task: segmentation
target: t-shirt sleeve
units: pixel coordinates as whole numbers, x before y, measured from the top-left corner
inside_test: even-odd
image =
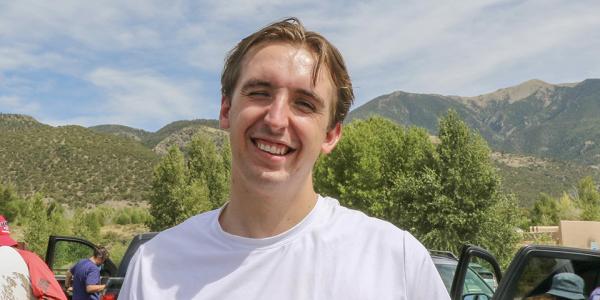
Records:
[[[86,286],[89,285],[96,285],[100,284],[100,279],[101,281],[100,274],[100,270],[99,268],[95,266],[91,266],[88,273],[87,274],[85,284],[86,282]]]
[[[405,270],[407,293],[407,299],[430,299],[449,300],[450,298],[445,286],[426,248],[413,236],[407,231],[404,238]]]
[[[18,250],[21,256],[27,264],[29,271],[32,290],[33,294],[39,299],[56,299],[65,300],[67,299],[53,273],[48,267],[43,260],[34,253],[24,250]]]
[[[119,293],[118,300],[128,300],[143,299],[143,295],[137,296],[142,292],[141,289],[142,284],[138,281],[142,280],[141,273],[141,263],[143,254],[142,253],[144,246],[143,244],[136,252],[130,261],[122,287]]]

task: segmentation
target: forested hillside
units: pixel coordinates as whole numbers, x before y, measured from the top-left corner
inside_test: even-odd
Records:
[[[62,203],[82,204],[103,202],[110,200],[135,202],[145,200],[154,165],[158,162],[158,156],[141,144],[130,139],[96,132],[80,126],[68,126],[54,127],[42,124],[27,116],[4,114],[0,114],[0,182],[13,185],[18,192],[23,195],[39,192]]]
[[[99,125],[90,127],[92,130],[104,133],[107,133],[119,136],[127,137],[140,142],[151,150],[164,140],[177,133],[187,128],[195,128],[206,127],[218,129],[219,128],[219,124],[217,120],[197,119],[195,120],[181,120],[170,123],[155,132],[150,132],[121,125]],[[185,140],[189,141],[190,139]]]

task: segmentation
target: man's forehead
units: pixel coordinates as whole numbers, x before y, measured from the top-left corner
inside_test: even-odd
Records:
[[[315,70],[318,59],[316,53],[311,49],[305,45],[282,42],[272,42],[270,43],[262,43],[251,48],[246,54],[241,62],[239,79],[237,84],[240,88],[245,85],[250,81],[262,81],[267,82],[274,86],[279,86],[292,84],[297,88],[301,90],[315,92],[319,93],[323,99],[335,97],[334,88],[329,68],[324,64],[320,64],[318,74],[315,74]],[[314,75],[318,76],[315,81]],[[294,67],[289,66],[294,63]]]

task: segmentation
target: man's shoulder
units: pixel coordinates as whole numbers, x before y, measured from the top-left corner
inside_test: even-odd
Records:
[[[142,246],[145,248],[149,248],[162,247],[166,245],[173,247],[177,246],[178,244],[191,242],[195,239],[200,239],[211,231],[221,209],[217,209],[198,214],[187,219],[181,223],[158,233],[154,238]]]
[[[349,226],[354,229],[359,229],[369,231],[375,230],[385,232],[392,234],[403,234],[406,232],[389,222],[378,218],[369,216],[361,211],[343,206],[335,198],[325,197],[323,199],[330,215],[330,219],[334,224],[337,223],[345,227]]]
[[[405,235],[410,234],[387,221],[369,216],[360,211],[340,205],[336,199],[324,197],[326,209],[325,210],[328,215],[327,222],[322,225],[333,233],[338,235],[347,236],[352,239],[367,238],[372,241],[379,240],[382,242],[391,241],[395,243],[405,239]]]
[[[41,258],[36,254],[30,251],[22,249],[16,249],[26,262],[27,261],[33,261],[37,262],[41,261],[43,262]]]
[[[71,269],[75,272],[78,272],[78,270],[83,271],[90,269],[94,267],[98,268],[97,267],[89,258],[82,258],[84,259],[80,259]]]
[[[0,299],[33,299],[29,277],[29,272],[26,264],[17,250],[9,246],[0,246],[0,278],[4,279],[0,281]]]

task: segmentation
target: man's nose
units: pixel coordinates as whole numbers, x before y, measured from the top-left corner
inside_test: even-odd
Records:
[[[277,96],[270,105],[264,119],[266,124],[273,130],[279,130],[287,127],[289,120],[289,108],[287,99],[287,95],[277,95]]]

